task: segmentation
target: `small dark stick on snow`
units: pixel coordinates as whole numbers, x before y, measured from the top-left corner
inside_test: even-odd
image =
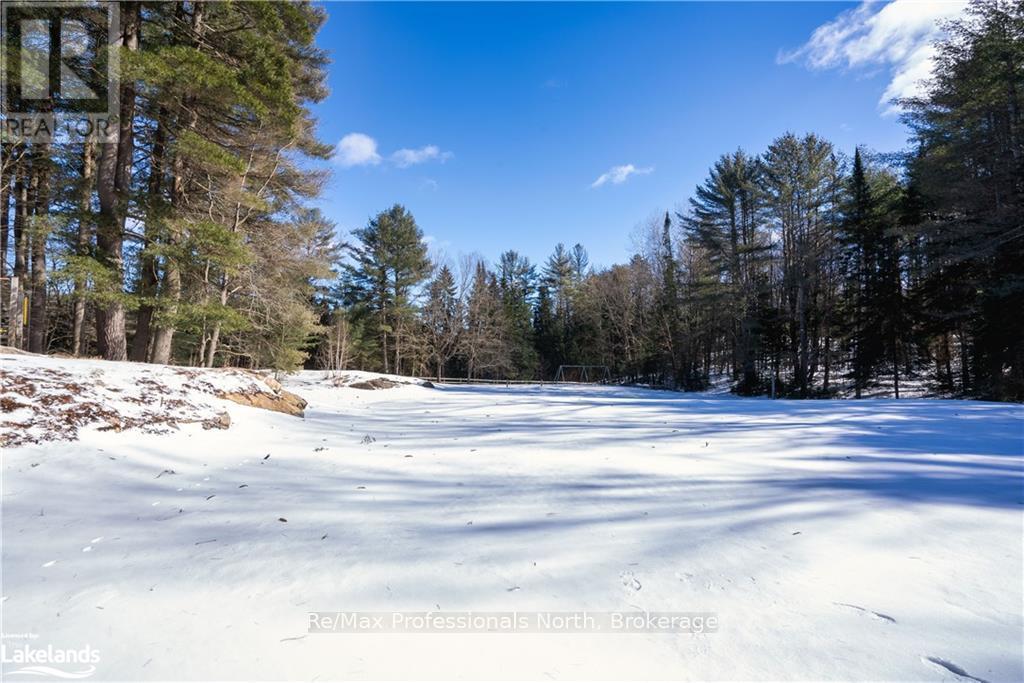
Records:
[[[288,519],[281,517],[277,519],[279,522],[286,523]]]

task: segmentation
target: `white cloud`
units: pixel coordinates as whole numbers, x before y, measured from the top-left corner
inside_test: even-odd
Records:
[[[434,145],[427,145],[418,149],[410,149],[406,148],[400,149],[391,155],[392,162],[399,168],[406,168],[410,166],[436,160],[443,163],[452,157],[452,153],[446,151],[442,152],[438,146]]]
[[[353,132],[344,136],[336,146],[333,157],[336,162],[345,168],[364,165],[378,165],[381,161],[381,157],[377,150],[377,143],[375,139],[362,133]]]
[[[923,94],[923,82],[930,77],[935,53],[932,43],[942,34],[941,22],[960,16],[969,3],[963,0],[897,0],[884,4],[865,0],[860,6],[843,12],[832,21],[818,27],[805,45],[793,51],[780,53],[778,63],[800,62],[815,70],[838,68],[859,69],[882,66],[891,69],[890,81],[879,102],[888,107],[887,114],[896,110],[890,104],[894,98],[910,97]]]
[[[363,133],[353,132],[344,136],[334,149],[333,160],[344,168],[382,164],[385,159],[378,150],[378,143],[374,138]],[[453,157],[453,152],[443,151],[436,145],[427,145],[418,149],[402,148],[387,156],[387,162],[399,168],[405,168],[430,161],[445,162]]]
[[[597,188],[607,183],[616,184],[620,184],[624,182],[632,175],[645,175],[653,172],[653,167],[638,168],[631,164],[615,166],[602,174],[591,184],[591,188]]]

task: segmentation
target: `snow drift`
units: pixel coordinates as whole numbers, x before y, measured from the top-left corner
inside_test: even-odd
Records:
[[[51,441],[75,440],[84,426],[113,431],[136,429],[152,433],[169,432],[184,424],[197,423],[207,428],[227,428],[231,422],[225,401],[302,416],[305,400],[287,391],[269,375],[237,369],[200,369],[87,360],[52,358],[23,353],[0,355],[0,446],[14,446]]]

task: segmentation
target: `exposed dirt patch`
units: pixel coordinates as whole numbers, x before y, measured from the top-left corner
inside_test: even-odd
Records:
[[[419,386],[433,389],[433,384],[429,381],[416,378],[382,377],[361,377],[357,375],[342,374],[332,379],[334,386],[363,390],[372,390],[389,389],[402,386]]]
[[[399,383],[383,378],[377,378],[356,382],[348,385],[349,388],[365,390],[389,389],[400,385]]]
[[[259,393],[245,393],[227,392],[219,394],[220,397],[239,404],[284,413],[295,416],[303,416],[307,402],[297,395],[282,389],[277,393],[273,394]]]
[[[183,369],[177,369],[177,372],[189,378],[200,390],[239,404],[302,417],[307,403],[303,398],[284,389],[282,385],[270,375],[243,369],[223,369],[218,372],[232,374],[243,380],[240,389],[230,391],[217,387],[211,380],[208,370]]]

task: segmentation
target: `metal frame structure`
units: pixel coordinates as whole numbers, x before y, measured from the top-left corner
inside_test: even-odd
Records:
[[[554,381],[561,383],[611,383],[611,378],[610,371],[607,365],[560,365],[556,373]],[[569,380],[565,379],[565,370],[574,370],[580,370],[580,380]],[[592,370],[595,376],[592,380]]]

